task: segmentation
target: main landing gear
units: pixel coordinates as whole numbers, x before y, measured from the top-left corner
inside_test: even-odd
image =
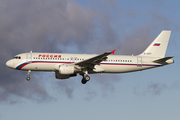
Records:
[[[28,82],[30,80],[30,76],[31,70],[29,70],[28,73],[28,77],[26,79]]]
[[[84,76],[83,74],[82,82],[81,80],[82,84],[86,84],[86,81],[87,83],[90,79],[91,78],[87,75]]]
[[[82,77],[83,76],[81,83],[83,84],[86,84],[90,79],[90,78],[87,74],[87,70],[85,73],[86,74],[85,77],[83,73]]]

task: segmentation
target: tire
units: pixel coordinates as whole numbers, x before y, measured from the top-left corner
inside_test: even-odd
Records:
[[[29,81],[30,79],[30,77],[27,77],[26,80]]]
[[[84,79],[82,79],[81,83],[84,84],[86,84],[87,81]]]
[[[87,74],[84,79],[87,81],[91,80],[90,79],[90,78]]]

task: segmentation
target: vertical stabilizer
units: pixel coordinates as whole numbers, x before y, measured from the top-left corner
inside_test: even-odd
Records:
[[[142,54],[139,55],[143,56],[156,57],[164,58],[168,44],[171,32],[172,31],[169,31],[165,30],[161,32],[157,37],[148,47]]]

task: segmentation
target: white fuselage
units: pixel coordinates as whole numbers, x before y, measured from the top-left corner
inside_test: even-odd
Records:
[[[82,84],[86,84],[86,82],[90,80],[90,78],[87,74],[98,73],[123,73],[143,70],[158,67],[170,64],[175,62],[170,58],[174,58],[172,56],[166,57],[165,56],[166,51],[170,36],[171,32],[172,31],[162,31],[156,38],[147,48],[144,52],[137,56],[133,56],[111,55],[109,54],[114,54],[115,50],[98,55],[96,54],[75,54],[53,53],[25,53],[17,55],[12,59],[6,62],[6,65],[11,68],[19,70],[27,70],[28,72],[28,77],[26,78],[29,82],[30,78],[30,75],[31,71],[51,71],[55,72],[55,77],[58,79],[67,79],[71,77],[75,76],[78,74],[82,75]]]
[[[24,53],[22,54],[16,55],[17,57],[8,61],[6,64],[11,68],[17,69],[20,70],[42,71],[55,71],[57,70],[57,66],[63,64],[72,64],[91,58],[98,55],[94,54],[78,54],[50,53]],[[159,59],[159,58],[139,56],[129,56],[113,55],[109,55],[106,61],[104,61],[100,63],[94,68],[96,68],[93,73],[121,73],[137,71],[157,67],[163,66],[160,64],[152,62],[154,60]]]

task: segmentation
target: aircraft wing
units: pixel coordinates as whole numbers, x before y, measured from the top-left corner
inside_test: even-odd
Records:
[[[106,52],[102,54],[96,56],[85,60],[80,62],[75,63],[75,65],[81,66],[82,67],[86,67],[87,68],[88,67],[93,69],[94,66],[99,64],[101,62],[106,60],[108,55],[113,54],[114,54],[115,50],[114,50],[110,52]]]

